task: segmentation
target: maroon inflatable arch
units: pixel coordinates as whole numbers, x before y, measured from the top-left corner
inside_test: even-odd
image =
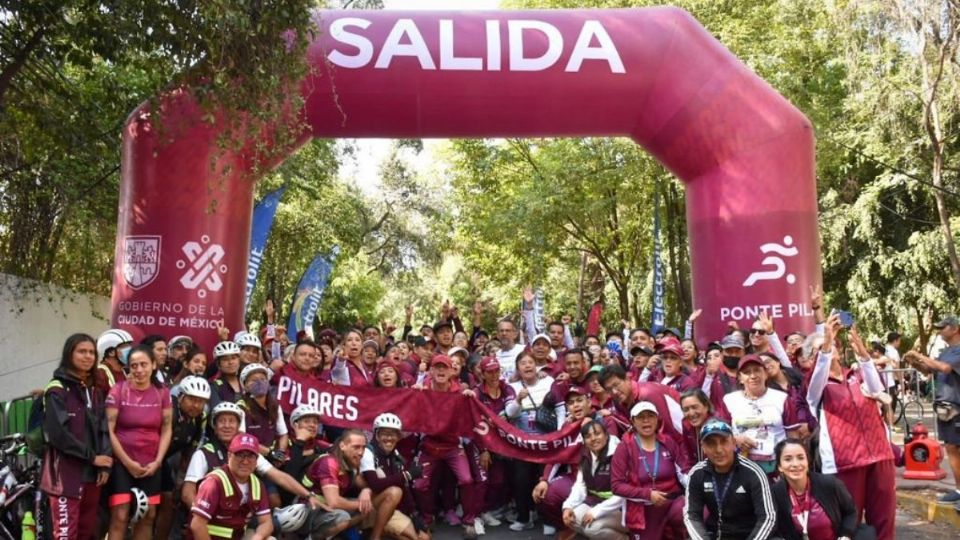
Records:
[[[701,339],[718,336],[730,319],[744,323],[766,308],[776,319],[780,333],[811,326],[807,287],[820,283],[813,133],[807,118],[747,68],[685,12],[671,7],[647,9],[465,12],[323,11],[316,13],[322,31],[307,52],[318,76],[304,82],[306,115],[313,137],[459,138],[463,137],[630,136],[686,183],[694,305],[705,309],[697,330]],[[227,182],[210,165],[217,154],[215,130],[199,122],[200,113],[188,98],[169,98],[166,120],[181,126],[174,141],[159,145],[144,105],[132,114],[124,132],[119,221],[112,303],[112,323],[140,337],[146,333],[193,335],[203,345],[212,345],[220,320],[233,330],[242,326],[253,185],[236,177],[247,164],[237,155],[218,156],[218,167],[231,166]]]

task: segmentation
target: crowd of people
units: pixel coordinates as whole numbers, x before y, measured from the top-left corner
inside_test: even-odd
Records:
[[[895,469],[901,452],[890,439],[888,370],[899,360],[899,351],[864,343],[854,327],[844,327],[838,314],[825,315],[819,294],[811,296],[817,327],[781,337],[765,314],[744,330],[735,326],[701,350],[692,334],[699,311],[691,315],[684,330],[632,328],[579,337],[566,316],[538,328],[532,309],[499,320],[492,334],[481,326],[483,307],[477,304],[469,332],[455,308],[445,305],[439,320],[414,331],[412,308],[399,336],[390,325],[321,330],[316,337],[286,335],[268,305],[266,322],[258,332],[222,330],[213,350],[198,348],[189,336],[148,336],[137,342],[123,329],[110,329],[97,338],[77,333],[65,341],[61,363],[44,391],[42,490],[48,497],[55,539],[142,538],[315,538],[428,540],[438,520],[462,527],[464,538],[475,538],[494,526],[522,532],[541,526],[545,535],[610,540],[682,539],[889,539],[894,537]],[[287,414],[275,398],[278,379],[285,374],[340,385],[456,393],[475,400],[525,433],[544,434],[577,423],[582,442],[580,463],[536,464],[495,454],[478,441],[452,434],[408,432],[398,416],[386,410],[370,425],[332,429],[316,407],[303,403]],[[951,316],[936,325],[947,346],[935,359],[910,350],[903,360],[938,376],[938,399],[960,405],[960,322]],[[939,425],[956,477],[960,474],[960,418],[950,418]]]

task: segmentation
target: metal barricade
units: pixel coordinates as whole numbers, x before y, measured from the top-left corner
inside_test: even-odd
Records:
[[[934,378],[930,376],[928,382],[921,379],[928,376],[911,367],[881,370],[881,375],[890,374],[894,376],[897,401],[894,411],[894,425],[903,422],[905,432],[909,425],[921,420],[928,425],[932,423],[935,433],[937,428],[936,422],[927,417],[933,410],[932,396]]]
[[[6,436],[16,434],[25,434],[27,431],[30,413],[35,397],[32,395],[26,395],[8,401],[3,404],[2,422],[3,426],[2,436]],[[20,470],[23,470],[31,466],[36,460],[40,459],[25,449],[22,452],[12,457],[16,460]]]

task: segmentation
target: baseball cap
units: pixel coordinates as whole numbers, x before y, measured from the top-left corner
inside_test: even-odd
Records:
[[[454,347],[449,350],[448,355],[448,356],[452,356],[457,353],[463,353],[465,357],[469,357],[469,352],[465,349],[461,347]]]
[[[453,368],[451,359],[447,355],[438,354],[433,357],[430,363],[431,367],[437,365],[443,365],[449,368]]]
[[[743,357],[739,360],[738,366],[738,370],[742,370],[746,365],[751,363],[756,364],[763,367],[763,363],[762,359],[758,356],[754,354],[750,354]]]
[[[384,359],[376,365],[375,373],[379,374],[382,369],[393,368],[399,375],[400,371],[399,365],[391,359]]]
[[[631,356],[636,356],[641,354],[647,356],[652,356],[654,353],[648,346],[638,345],[630,348],[630,352]]]
[[[452,329],[453,327],[450,321],[446,320],[441,320],[434,324],[433,329],[434,333],[438,332],[442,328],[450,328]]]
[[[948,326],[960,327],[960,320],[954,315],[949,315],[940,321],[934,324],[934,328],[938,329],[942,329]]]
[[[259,454],[259,442],[256,436],[246,433],[239,433],[232,439],[228,451],[235,454],[240,452],[247,451]]]
[[[362,348],[366,348],[370,347],[374,348],[379,354],[379,344],[377,341],[370,339],[372,340],[367,340],[362,343]]]
[[[671,335],[675,338],[679,339],[682,335],[679,329],[674,327],[670,327],[666,328],[663,328],[662,331],[665,335]]]
[[[574,395],[585,396],[589,395],[588,391],[582,387],[577,385],[570,385],[565,394],[564,400],[565,401]]]
[[[682,357],[683,352],[678,339],[672,336],[668,336],[663,338],[657,343],[656,350],[662,353],[671,353]]]
[[[722,349],[738,348],[743,349],[744,347],[744,343],[742,339],[739,335],[733,334],[725,336],[721,339],[720,344]]]
[[[659,412],[654,404],[648,401],[641,401],[634,405],[631,409],[630,413],[630,417],[633,418],[637,416],[642,412],[647,411],[652,412],[658,416],[659,416]]]
[[[723,349],[721,343],[717,341],[714,341],[709,343],[706,349],[707,353],[711,350],[715,350],[722,351]]]
[[[493,356],[489,356],[482,359],[480,363],[480,368],[482,372],[488,372],[499,371],[501,368],[499,361]]]
[[[433,345],[434,341],[431,337],[427,336],[420,336],[416,338],[414,345],[419,347],[423,347],[429,345]]]
[[[700,440],[701,442],[710,436],[719,435],[730,437],[733,435],[730,425],[722,421],[713,419],[715,420],[709,420],[703,427],[700,433]]]
[[[539,333],[541,334],[538,334],[531,340],[530,345],[534,345],[537,341],[541,340],[545,340],[549,346],[551,342],[550,338],[547,334],[543,333]]]

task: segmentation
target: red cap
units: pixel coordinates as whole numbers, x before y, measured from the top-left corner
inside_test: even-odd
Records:
[[[399,376],[400,371],[399,366],[396,362],[391,359],[384,359],[378,363],[376,367],[375,372],[377,375],[383,369],[391,368],[395,370]]]
[[[453,366],[451,359],[445,355],[435,355],[432,359],[430,363],[431,367],[437,365],[443,365],[451,369]]]
[[[494,356],[489,356],[482,359],[480,363],[480,368],[482,372],[492,372],[502,370],[499,362]]]
[[[568,399],[572,395],[579,395],[583,396],[590,395],[588,391],[580,386],[576,385],[571,385],[567,390],[565,394],[565,400]]]
[[[750,354],[742,357],[739,361],[738,366],[738,370],[742,370],[747,364],[753,363],[758,365],[764,367],[762,359],[758,356],[754,354]]]
[[[239,433],[232,440],[229,447],[229,452],[234,454],[244,451],[252,452],[258,455],[260,447],[258,439],[254,435],[246,433]]]
[[[678,339],[668,335],[659,341],[656,346],[656,351],[659,353],[672,353],[682,358],[683,350]]]

